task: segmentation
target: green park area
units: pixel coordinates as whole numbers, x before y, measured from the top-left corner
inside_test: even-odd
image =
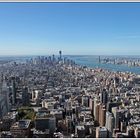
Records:
[[[24,119],[29,119],[33,121],[35,116],[35,113],[33,109],[29,107],[21,107],[23,108],[19,108],[18,111],[18,118],[19,120]]]

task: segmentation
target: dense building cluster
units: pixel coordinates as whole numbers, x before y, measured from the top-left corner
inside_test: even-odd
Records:
[[[101,59],[101,57],[99,57],[99,61],[100,63],[111,64],[121,65],[125,65],[133,67],[140,67],[140,58],[136,58],[134,57],[135,58],[130,57],[132,58],[126,57],[118,57],[114,58],[106,57]]]
[[[73,61],[62,57],[62,53],[60,50],[58,58],[54,56],[44,57],[36,57],[21,63],[11,62],[4,64],[0,66],[0,72],[1,76],[0,89],[0,136],[4,138],[10,137],[13,138],[54,138],[99,138],[140,138],[140,76],[138,75],[126,72],[114,72],[98,68],[90,68],[78,65]]]

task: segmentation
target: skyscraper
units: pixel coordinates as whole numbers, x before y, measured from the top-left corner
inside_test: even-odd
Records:
[[[108,100],[108,94],[106,90],[107,89],[103,89],[102,93],[101,94],[101,103],[105,105],[107,104]]]
[[[6,97],[4,95],[0,94],[0,120],[5,114],[6,116],[6,114],[8,111],[6,105],[7,107],[6,101]]]
[[[84,95],[83,97],[82,95],[82,105],[88,107],[89,107],[89,97]]]
[[[100,105],[100,110],[99,114],[100,112],[99,119],[100,126],[103,126],[101,127],[105,126],[106,116],[106,110],[104,105]]]
[[[95,119],[99,124],[99,117],[100,113],[99,115],[100,111],[100,108],[101,104],[99,102],[96,106],[95,111],[96,112],[95,115]]]
[[[89,102],[89,106],[91,110],[93,117],[94,115],[94,99],[92,98],[90,98]]]
[[[24,87],[22,93],[22,102],[24,106],[28,106],[30,101],[30,94],[28,92],[28,88],[26,87]]]
[[[53,54],[52,58],[53,56],[53,63],[55,60],[55,55]]]
[[[9,94],[6,83],[3,78],[3,74],[2,74],[0,82],[0,118],[2,118],[5,114],[6,116],[6,114],[9,110],[9,97],[8,99],[9,95]]]
[[[120,118],[120,113],[121,115],[120,111],[120,109],[119,111],[117,107],[113,107],[112,110],[113,115],[115,119],[115,129],[119,128]]]
[[[59,54],[59,60],[63,59],[62,58],[62,51],[60,49]]]
[[[108,129],[109,133],[109,137],[112,137],[113,131],[115,124],[115,120],[113,114],[109,112],[106,112],[106,123],[105,127]]]
[[[7,111],[10,111],[11,106],[10,108],[10,106],[9,93],[8,87],[6,81],[4,80],[2,84],[2,95],[5,96],[6,105]]]
[[[15,77],[12,77],[12,104],[15,105],[17,101],[16,100],[16,84]]]
[[[97,118],[98,112],[97,114],[98,110],[97,104],[99,104],[99,101],[96,96],[94,99],[94,117],[96,121],[97,119]]]

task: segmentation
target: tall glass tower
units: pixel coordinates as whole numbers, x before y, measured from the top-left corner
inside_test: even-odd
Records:
[[[61,61],[62,57],[62,51],[60,49],[59,54],[59,58]]]

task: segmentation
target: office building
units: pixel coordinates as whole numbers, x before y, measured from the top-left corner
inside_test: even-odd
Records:
[[[82,105],[86,107],[89,107],[89,97],[84,95],[83,97],[82,95]]]
[[[12,77],[12,102],[14,106],[17,102],[16,95],[17,90],[16,85],[16,81],[15,77]]]
[[[106,112],[106,122],[105,127],[107,128],[108,132],[109,135],[107,136],[112,137],[113,133],[113,130],[115,126],[115,120],[113,114],[109,112]]]
[[[129,138],[134,138],[134,130],[133,126],[127,126],[127,134]]]
[[[136,138],[140,138],[140,126],[138,124],[135,129],[135,136]]]
[[[85,130],[86,135],[90,135],[91,128],[92,130],[94,127],[94,122],[93,121],[89,121],[87,122],[82,123],[84,124]]]
[[[50,138],[50,130],[48,129],[44,130],[46,131],[37,130],[34,128],[35,129],[31,129],[32,133],[32,138]]]
[[[121,105],[123,103],[121,102],[108,102],[107,105],[107,111],[112,112],[112,108],[115,107],[117,107]]]
[[[104,105],[100,105],[99,116],[99,123],[101,127],[105,126],[106,116],[106,109]]]
[[[8,113],[7,102],[7,97],[4,95],[0,94],[0,118],[4,118],[2,117]]]
[[[96,138],[107,138],[108,134],[108,132],[106,128],[107,127],[97,127],[96,130]]]
[[[99,123],[100,110],[101,103],[97,103],[99,104],[96,104],[95,111],[96,112],[95,116],[95,120]]]
[[[107,104],[108,100],[108,94],[106,90],[107,89],[103,89],[103,91],[101,93],[101,103],[105,105]]]
[[[89,102],[89,106],[91,110],[92,116],[94,116],[94,99],[92,98],[90,98]]]
[[[89,132],[91,136],[91,138],[96,138],[96,127],[90,127],[89,130]]]
[[[121,121],[121,126],[120,131],[124,133],[126,132],[126,128],[127,126],[126,121]]]
[[[2,82],[1,93],[2,95],[0,96],[5,96],[5,99],[7,111],[10,111],[11,107],[10,99],[10,95],[9,91],[8,86],[5,80]]]
[[[39,95],[39,91],[37,90],[33,90],[32,93],[32,101],[35,102],[36,102],[37,98],[38,100]]]
[[[26,138],[30,137],[31,124],[31,120],[21,120],[15,123],[10,127],[10,131],[12,135],[12,137],[17,138]]]
[[[59,60],[62,60],[62,51],[60,49],[59,54]]]
[[[9,113],[2,117],[4,118],[1,119],[0,128],[3,132],[4,131],[9,131],[11,126],[16,122],[17,118],[17,112],[7,112]]]
[[[63,118],[63,111],[61,110],[53,109],[55,110],[51,110],[50,113],[51,115],[55,116],[56,120],[56,121],[64,119]]]
[[[48,129],[50,130],[50,134],[51,133],[55,132],[56,126],[56,118],[52,115],[50,115],[44,112],[39,112],[41,113],[37,113],[35,119],[35,129],[38,130],[44,131]]]
[[[99,105],[99,101],[96,97],[94,100],[94,116],[95,120],[98,120],[99,116],[99,107],[98,103]]]
[[[120,128],[120,109],[119,111],[117,107],[113,107],[112,110],[113,115],[115,120],[115,128],[114,126],[115,129]]]
[[[22,94],[22,102],[23,106],[28,106],[30,103],[30,93],[28,92],[28,88],[27,87],[23,87]]]
[[[72,131],[72,121],[71,116],[66,116],[65,122],[66,120],[65,124],[66,122],[67,132],[67,133],[71,133]]]
[[[12,138],[12,136],[10,132],[11,131],[2,131],[1,134],[0,138]]]
[[[75,133],[76,134],[78,138],[85,138],[85,127],[83,126],[76,126]]]

